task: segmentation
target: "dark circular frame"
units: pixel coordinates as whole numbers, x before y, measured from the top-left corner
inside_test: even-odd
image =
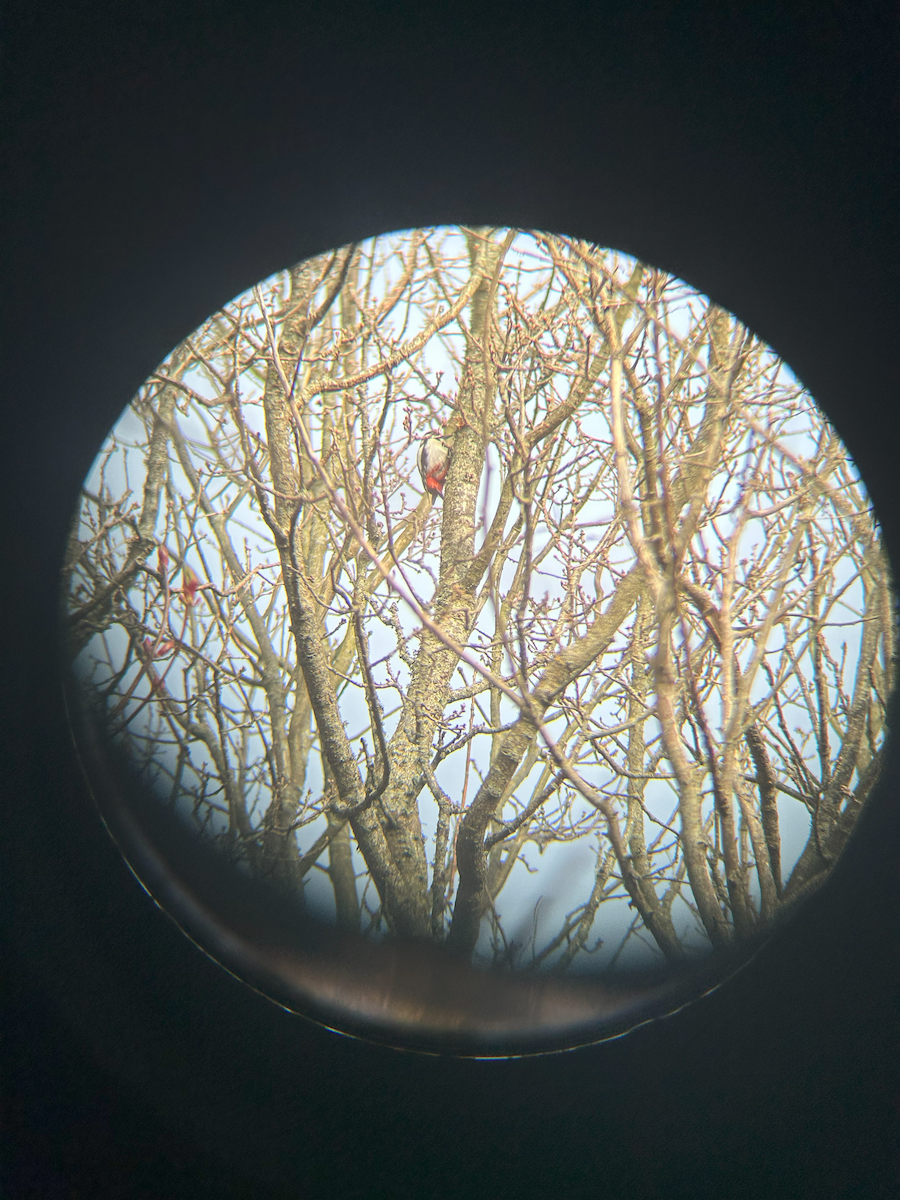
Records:
[[[385,229],[459,221],[567,229],[660,265],[726,306],[784,356],[836,426],[870,491],[892,562],[900,561],[896,452],[900,437],[894,333],[900,325],[895,219],[899,188],[891,23],[874,6],[848,12],[752,6],[659,5],[609,16],[601,5],[528,15],[485,14],[477,39],[465,13],[438,25],[417,12],[340,13],[290,30],[253,12],[128,14],[48,16],[46,27],[23,17],[25,50],[7,69],[23,86],[9,187],[15,201],[8,294],[3,599],[9,611],[3,694],[7,793],[3,878],[10,1019],[3,1049],[14,1093],[12,1154],[49,1164],[97,1196],[128,1194],[140,1170],[152,1173],[147,1195],[262,1194],[465,1194],[665,1196],[895,1196],[900,963],[896,865],[900,854],[900,766],[895,748],[846,852],[825,886],[742,970],[670,1017],[572,1054],[483,1063],[450,1055],[427,1058],[336,1036],[281,1010],[201,954],[139,886],[110,837],[82,776],[61,691],[56,641],[59,563],[81,479],[123,403],[181,336],[242,289],[287,263]],[[85,1116],[108,1095],[103,1121],[126,1146],[121,1159]],[[564,1142],[587,1113],[599,1135]],[[160,1146],[178,1159],[167,1176]]]

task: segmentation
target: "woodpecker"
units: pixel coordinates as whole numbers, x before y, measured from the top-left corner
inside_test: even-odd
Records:
[[[449,465],[450,451],[446,443],[436,436],[429,436],[421,440],[418,452],[418,464],[424,489],[434,496],[442,496],[443,487]]]

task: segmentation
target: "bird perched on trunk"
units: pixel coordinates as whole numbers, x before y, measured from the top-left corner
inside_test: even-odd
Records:
[[[443,440],[435,436],[427,436],[421,440],[418,452],[418,464],[424,489],[435,497],[442,496],[443,487],[449,465],[450,449]]]

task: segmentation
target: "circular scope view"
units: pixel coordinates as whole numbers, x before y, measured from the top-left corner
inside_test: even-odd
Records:
[[[384,235],[302,262],[240,295],[178,345],[127,406],[88,474],[65,565],[66,643],[79,685],[153,792],[242,874],[266,880],[315,917],[367,940],[433,943],[468,965],[560,978],[671,964],[757,940],[765,927],[820,884],[842,851],[880,771],[893,673],[894,614],[889,567],[864,487],[837,434],[782,360],[739,321],[682,281],[624,255],[574,238],[509,229],[440,227]]]

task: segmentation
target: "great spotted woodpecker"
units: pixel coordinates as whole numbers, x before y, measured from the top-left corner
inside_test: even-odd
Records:
[[[436,436],[429,436],[421,440],[418,452],[418,464],[424,488],[434,497],[442,496],[443,487],[449,465],[450,451],[446,443]]]

